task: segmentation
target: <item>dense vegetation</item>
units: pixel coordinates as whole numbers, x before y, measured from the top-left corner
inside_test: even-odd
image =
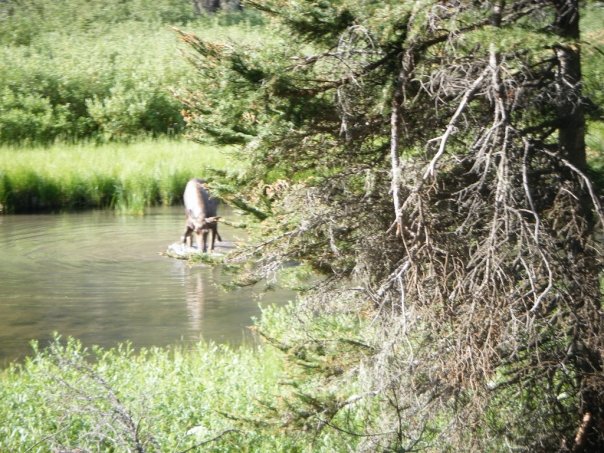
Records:
[[[348,451],[356,442],[327,427],[319,434],[288,428],[282,419],[295,415],[296,408],[290,406],[281,397],[308,393],[315,383],[302,377],[309,375],[305,366],[286,364],[282,359],[282,354],[275,348],[249,346],[238,349],[201,343],[187,351],[177,348],[136,351],[127,344],[111,350],[97,348],[87,349],[73,339],[65,341],[58,337],[46,350],[40,350],[34,343],[34,357],[1,372],[0,380],[0,451],[21,452],[79,451],[162,452],[206,451],[210,452],[255,451],[289,453],[294,451],[323,452]],[[305,334],[290,329],[291,306],[288,311],[267,311],[259,325],[266,334],[282,335],[285,331],[292,335]],[[362,429],[364,420],[356,417],[355,410],[340,413],[335,420]],[[341,389],[325,388],[325,394],[331,396],[335,390],[344,396],[358,390],[352,381]],[[353,328],[333,320],[329,325],[336,328],[334,335]],[[346,362],[345,355],[334,360]],[[308,429],[318,426],[312,421]]]
[[[92,2],[85,0],[53,1],[52,0],[0,1],[0,212],[24,212],[97,207],[113,207],[132,212],[142,212],[147,205],[178,203],[188,177],[207,174],[208,168],[221,169],[226,166],[226,157],[218,149],[185,144],[180,139],[185,122],[181,114],[182,103],[173,95],[192,83],[195,73],[179,52],[182,48],[172,27],[180,27],[217,39],[256,42],[261,21],[257,14],[227,11],[211,15],[200,14],[193,3],[185,0]]]
[[[191,2],[179,0],[102,1],[73,0],[57,2],[46,0],[0,2],[0,126],[0,144],[42,144],[56,141],[95,140],[130,140],[142,136],[176,135],[182,130],[184,123],[180,113],[181,105],[171,93],[190,83],[191,71],[184,59],[178,57],[178,44],[171,27],[184,27],[206,36],[240,39],[253,33],[258,21],[253,15],[240,13],[225,13],[211,16],[196,14]]]
[[[197,451],[250,451],[281,452],[304,451],[329,452],[345,450],[347,442],[335,432],[326,433],[313,440],[303,434],[299,435],[269,428],[258,417],[266,417],[273,411],[263,403],[273,400],[281,379],[286,377],[281,361],[273,349],[249,347],[237,350],[215,345],[200,344],[188,351],[155,349],[136,352],[127,346],[108,351],[99,349],[87,350],[74,340],[57,342],[21,366],[4,371],[0,388],[0,450],[8,452],[89,451],[153,451],[172,452]]]
[[[243,167],[216,172],[213,189],[258,219],[256,242],[228,260],[242,270],[240,284],[288,276],[305,291],[303,301],[285,310],[266,310],[256,329],[270,346],[235,351],[203,345],[189,352],[153,350],[137,355],[126,349],[93,352],[88,358],[77,343],[59,344],[2,373],[0,391],[0,450],[20,451],[334,451],[600,451],[603,444],[602,304],[598,279],[602,271],[601,252],[592,235],[602,214],[594,189],[581,170],[588,170],[580,142],[583,113],[591,121],[586,153],[594,172],[601,163],[601,87],[603,71],[598,47],[604,10],[595,2],[587,2],[582,41],[585,102],[568,65],[581,41],[569,29],[577,2],[550,0],[507,2],[399,2],[259,0],[246,2],[266,14],[274,34],[227,45],[206,34],[180,33],[197,71],[177,88],[194,139],[235,146]],[[137,134],[116,134],[96,123],[89,138],[124,140]],[[79,136],[62,133],[38,140],[72,139]],[[44,161],[60,149],[35,150]],[[107,36],[122,26],[117,21],[106,26]],[[192,18],[179,18],[189,31]]]

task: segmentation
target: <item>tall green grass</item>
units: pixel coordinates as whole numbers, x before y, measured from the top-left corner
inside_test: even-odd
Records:
[[[604,192],[604,121],[593,121],[588,124],[588,132],[586,136],[587,157],[590,175],[595,182],[600,191]]]
[[[0,204],[6,212],[23,212],[45,210],[72,209],[99,207],[110,207],[133,213],[142,213],[145,207],[156,205],[169,205],[179,201],[188,178],[207,176],[211,169],[224,169],[237,167],[229,159],[226,150],[185,141],[161,139],[128,144],[111,143],[102,145],[86,144],[56,144],[50,147],[18,148],[0,147]]]

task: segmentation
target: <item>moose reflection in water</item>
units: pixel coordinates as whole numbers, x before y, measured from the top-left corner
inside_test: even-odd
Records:
[[[218,201],[209,194],[204,180],[195,178],[187,182],[187,184],[183,195],[186,215],[186,225],[184,233],[181,240],[184,245],[192,246],[192,234],[195,233],[198,251],[207,252],[207,246],[208,232],[210,235],[210,251],[214,250],[216,238],[222,242],[222,239],[219,234],[217,228],[220,217],[217,216],[217,209]]]
[[[202,323],[203,319],[205,294],[204,281],[200,272],[195,273],[197,274],[189,276],[189,287],[187,288],[186,301],[187,314],[189,326],[189,330],[195,332],[200,332],[202,329]]]

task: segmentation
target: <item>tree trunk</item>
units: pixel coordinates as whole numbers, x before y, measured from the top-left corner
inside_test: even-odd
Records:
[[[402,123],[401,112],[401,108],[403,101],[403,93],[402,89],[403,77],[403,69],[401,67],[394,83],[391,105],[391,123],[390,146],[391,168],[391,187],[394,209],[396,228],[396,234],[402,237],[403,229],[401,214],[401,203],[399,190],[401,169],[400,168],[400,158],[399,158]]]
[[[557,46],[555,50],[558,61],[557,85],[558,95],[559,145],[565,157],[578,168],[582,170],[586,169],[585,138],[585,126],[584,109],[582,100],[581,79],[579,16],[578,0],[553,0],[557,13],[555,23],[555,28],[558,34],[572,42]]]
[[[558,97],[559,145],[564,157],[580,170],[586,170],[585,135],[585,121],[581,85],[581,75],[579,13],[578,0],[552,0],[556,10],[555,28],[558,35],[568,40],[555,48],[558,64],[557,83]],[[603,370],[602,360],[596,345],[589,345],[590,341],[584,342],[579,340],[576,345],[574,360],[577,371],[577,378],[580,391],[580,420],[573,443],[572,452],[604,451],[604,398],[601,391],[593,382],[592,376],[601,374]],[[581,326],[577,326],[577,330],[581,332]]]

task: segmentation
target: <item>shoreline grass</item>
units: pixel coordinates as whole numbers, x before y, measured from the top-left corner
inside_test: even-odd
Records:
[[[130,144],[56,144],[49,147],[16,148],[10,147],[0,147],[0,205],[6,213],[16,213],[108,207],[131,213],[142,213],[146,207],[157,205],[169,205],[179,202],[187,180],[193,177],[205,177],[214,169],[218,170],[235,167],[229,159],[227,149],[197,144],[189,141],[164,139],[150,139]]]

